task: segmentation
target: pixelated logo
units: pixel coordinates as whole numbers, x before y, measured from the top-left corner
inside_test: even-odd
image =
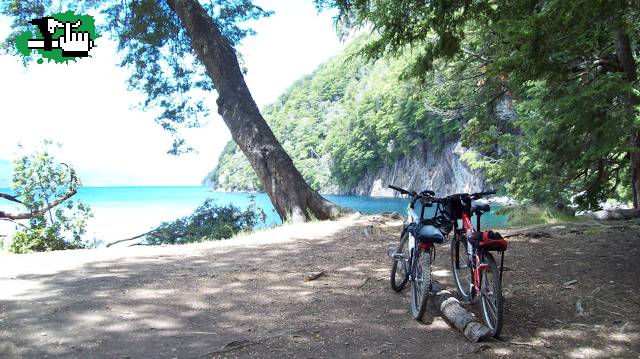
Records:
[[[47,62],[64,63],[75,61],[79,58],[89,57],[90,52],[95,46],[94,40],[101,36],[96,31],[94,18],[89,15],[79,15],[71,11],[56,13],[45,17],[32,19],[29,23],[36,27],[37,32],[25,31],[16,37],[16,47],[20,54],[26,57],[33,56],[37,59],[37,63],[42,64],[46,58]]]

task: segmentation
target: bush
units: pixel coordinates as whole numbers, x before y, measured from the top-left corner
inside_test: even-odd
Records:
[[[213,199],[208,199],[190,215],[171,222],[165,222],[146,236],[146,242],[151,245],[170,244],[180,244],[225,239],[233,236],[240,232],[252,230],[258,223],[266,221],[264,211],[256,207],[253,197],[247,209],[243,211],[234,205],[216,206]]]
[[[534,205],[516,205],[518,206],[504,207],[497,211],[496,214],[503,215],[507,215],[507,224],[510,226],[521,226],[541,224],[550,224],[577,220],[575,216],[571,211],[539,207]]]
[[[96,242],[86,241],[82,238],[86,231],[86,222],[92,215],[90,208],[80,201],[74,201],[69,198],[75,194],[80,182],[73,168],[68,165],[58,162],[49,152],[50,141],[45,141],[42,148],[32,153],[22,155],[14,161],[14,172],[12,180],[12,190],[16,193],[14,197],[26,208],[26,212],[29,216],[27,225],[17,222],[18,226],[8,250],[14,253],[22,253],[70,249],[87,248],[96,246]]]

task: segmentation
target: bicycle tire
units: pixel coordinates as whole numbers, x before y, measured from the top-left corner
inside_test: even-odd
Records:
[[[451,243],[450,254],[451,252],[451,265],[454,282],[456,285],[459,295],[464,302],[470,302],[471,298],[472,272],[468,262],[466,234],[462,233],[456,233]]]
[[[502,293],[500,274],[496,262],[491,253],[487,252],[483,252],[481,262],[488,265],[489,269],[481,271],[481,287],[480,292],[483,317],[486,325],[491,329],[493,337],[498,337],[501,333],[503,322],[503,309],[504,299]]]
[[[411,310],[413,318],[418,321],[422,321],[426,310],[431,288],[431,282],[432,278],[431,273],[431,254],[430,249],[417,249],[416,256],[414,259],[415,265],[413,272],[411,283]]]
[[[409,275],[406,269],[407,265],[406,262],[409,258],[408,248],[407,241],[408,234],[406,231],[404,235],[401,239],[400,243],[397,248],[396,253],[403,253],[404,261],[392,258],[391,270],[390,275],[390,280],[391,286],[394,291],[398,292],[402,291],[405,287],[409,279]],[[400,281],[398,281],[399,277],[401,277]]]

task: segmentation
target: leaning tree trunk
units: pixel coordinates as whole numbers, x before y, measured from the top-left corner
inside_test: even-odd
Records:
[[[229,129],[234,140],[246,156],[270,198],[281,219],[296,222],[312,219],[327,219],[336,217],[341,213],[341,208],[326,200],[309,186],[295,167],[289,155],[285,152],[261,114],[244,80],[235,51],[197,0],[167,0],[170,7],[177,15],[187,30],[198,58],[204,65],[208,75],[213,81],[219,96],[217,100],[218,110]]]
[[[629,84],[633,84],[637,79],[637,72],[636,63],[632,51],[628,34],[623,29],[616,32],[616,54],[620,65],[624,73],[624,78]],[[629,138],[629,145],[631,148],[629,152],[632,190],[634,208],[640,208],[640,129],[636,128],[632,126]],[[640,105],[640,100],[636,94],[632,92],[625,95],[625,104],[627,111],[627,116],[630,116],[631,123],[634,123],[635,111],[635,107]]]

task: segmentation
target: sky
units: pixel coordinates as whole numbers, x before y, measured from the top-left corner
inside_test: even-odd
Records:
[[[166,154],[172,142],[171,137],[154,122],[153,111],[144,112],[134,107],[145,97],[139,93],[126,90],[128,70],[117,67],[119,56],[116,51],[116,43],[104,36],[96,40],[96,47],[90,51],[92,56],[67,65],[50,63],[32,64],[25,68],[17,57],[0,54],[0,160],[12,160],[18,152],[17,145],[22,144],[26,148],[33,148],[44,139],[50,139],[63,145],[55,154],[57,158],[74,166],[85,186],[142,186],[197,185],[214,166],[220,153],[231,136],[219,115],[212,111],[204,127],[184,131],[184,137],[197,152],[176,157]],[[311,0],[273,0],[255,2],[265,9],[276,11],[271,17],[250,23],[258,35],[244,40],[240,48],[248,73],[245,79],[260,109],[272,102],[297,79],[310,72],[344,47],[335,34],[331,13],[317,13]],[[10,20],[0,17],[0,39],[4,39],[10,31]],[[206,100],[213,105],[217,96],[213,92]],[[0,179],[9,177],[4,173],[0,173]],[[6,172],[6,166],[0,166],[0,171]]]

